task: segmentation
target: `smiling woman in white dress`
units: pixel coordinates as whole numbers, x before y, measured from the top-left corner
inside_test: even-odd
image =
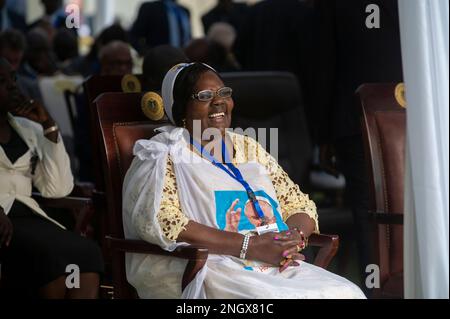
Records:
[[[159,129],[160,133],[151,139],[137,141],[134,148],[135,157],[125,179],[123,189],[123,216],[125,236],[131,239],[142,239],[171,251],[180,245],[192,244],[208,248],[210,253],[206,264],[191,283],[182,292],[181,281],[186,261],[172,257],[135,254],[127,254],[127,278],[142,298],[364,298],[362,291],[346,279],[303,261],[304,257],[300,252],[305,246],[309,235],[320,230],[315,205],[289,178],[273,157],[268,154],[254,139],[227,131],[230,125],[233,106],[232,90],[226,87],[218,74],[207,65],[199,63],[177,64],[165,76],[162,89],[165,112],[173,124]],[[195,134],[197,128],[203,134],[212,129],[217,130],[219,138],[204,140]],[[260,225],[278,230],[274,232],[261,232]],[[205,151],[211,144],[216,152]]]

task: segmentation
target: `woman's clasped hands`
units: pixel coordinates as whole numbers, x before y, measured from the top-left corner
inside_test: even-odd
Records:
[[[299,266],[298,261],[305,260],[305,256],[300,253],[306,246],[307,242],[307,239],[303,232],[295,228],[286,231],[266,233],[262,235],[254,236],[250,238],[249,250],[247,255],[249,259],[258,260],[269,264],[278,266],[281,273],[290,266]]]

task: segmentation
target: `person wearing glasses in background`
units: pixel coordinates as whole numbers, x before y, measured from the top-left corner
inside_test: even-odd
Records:
[[[134,147],[134,159],[125,177],[123,188],[123,217],[125,238],[145,240],[170,251],[181,245],[192,244],[208,248],[209,255],[206,265],[182,292],[181,283],[186,261],[172,257],[137,254],[127,254],[127,279],[136,289],[140,298],[365,298],[360,289],[346,279],[303,261],[301,250],[306,246],[308,235],[319,231],[316,206],[289,178],[276,161],[252,138],[229,132],[233,107],[232,89],[225,86],[219,74],[209,66],[201,63],[182,63],[171,68],[164,77],[162,88],[164,111],[173,124],[157,129],[160,133],[148,140],[138,140]],[[261,223],[250,222],[246,214],[239,214],[251,200],[251,213],[261,219]],[[272,206],[273,215],[281,218],[266,218],[263,209],[268,204]],[[226,224],[238,224],[232,232]]]

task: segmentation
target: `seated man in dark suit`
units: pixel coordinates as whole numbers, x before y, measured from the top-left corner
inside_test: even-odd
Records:
[[[191,35],[190,14],[187,9],[177,4],[175,0],[159,0],[161,1],[147,2],[140,7],[137,18],[130,31],[130,35],[134,46],[139,53],[144,54],[146,49],[159,45],[165,44],[169,44],[175,47],[182,47],[190,41]]]

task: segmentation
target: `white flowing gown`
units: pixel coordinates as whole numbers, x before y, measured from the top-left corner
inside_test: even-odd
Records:
[[[125,236],[130,239],[141,239],[160,246],[165,250],[172,251],[178,246],[188,244],[175,242],[166,236],[158,219],[163,191],[168,156],[172,159],[177,185],[179,202],[183,213],[188,219],[205,225],[223,230],[226,225],[226,213],[232,202],[239,198],[238,205],[242,211],[237,231],[244,233],[253,230],[254,226],[245,213],[247,196],[241,184],[220,169],[191,151],[188,146],[190,142],[183,133],[183,129],[169,126],[158,130],[162,132],[149,140],[141,140],[136,143],[134,150],[135,158],[125,178],[123,189],[123,217]],[[262,263],[244,260],[230,256],[218,255],[209,255],[206,264],[184,291],[181,291],[181,280],[187,261],[171,257],[128,253],[126,257],[127,279],[136,289],[140,298],[366,298],[361,290],[347,279],[305,262],[301,262],[299,267],[290,267],[280,274],[278,267],[267,266]],[[272,182],[265,167],[255,161],[237,164],[237,166],[258,197],[263,198],[272,205],[272,213],[281,231],[286,228]]]

